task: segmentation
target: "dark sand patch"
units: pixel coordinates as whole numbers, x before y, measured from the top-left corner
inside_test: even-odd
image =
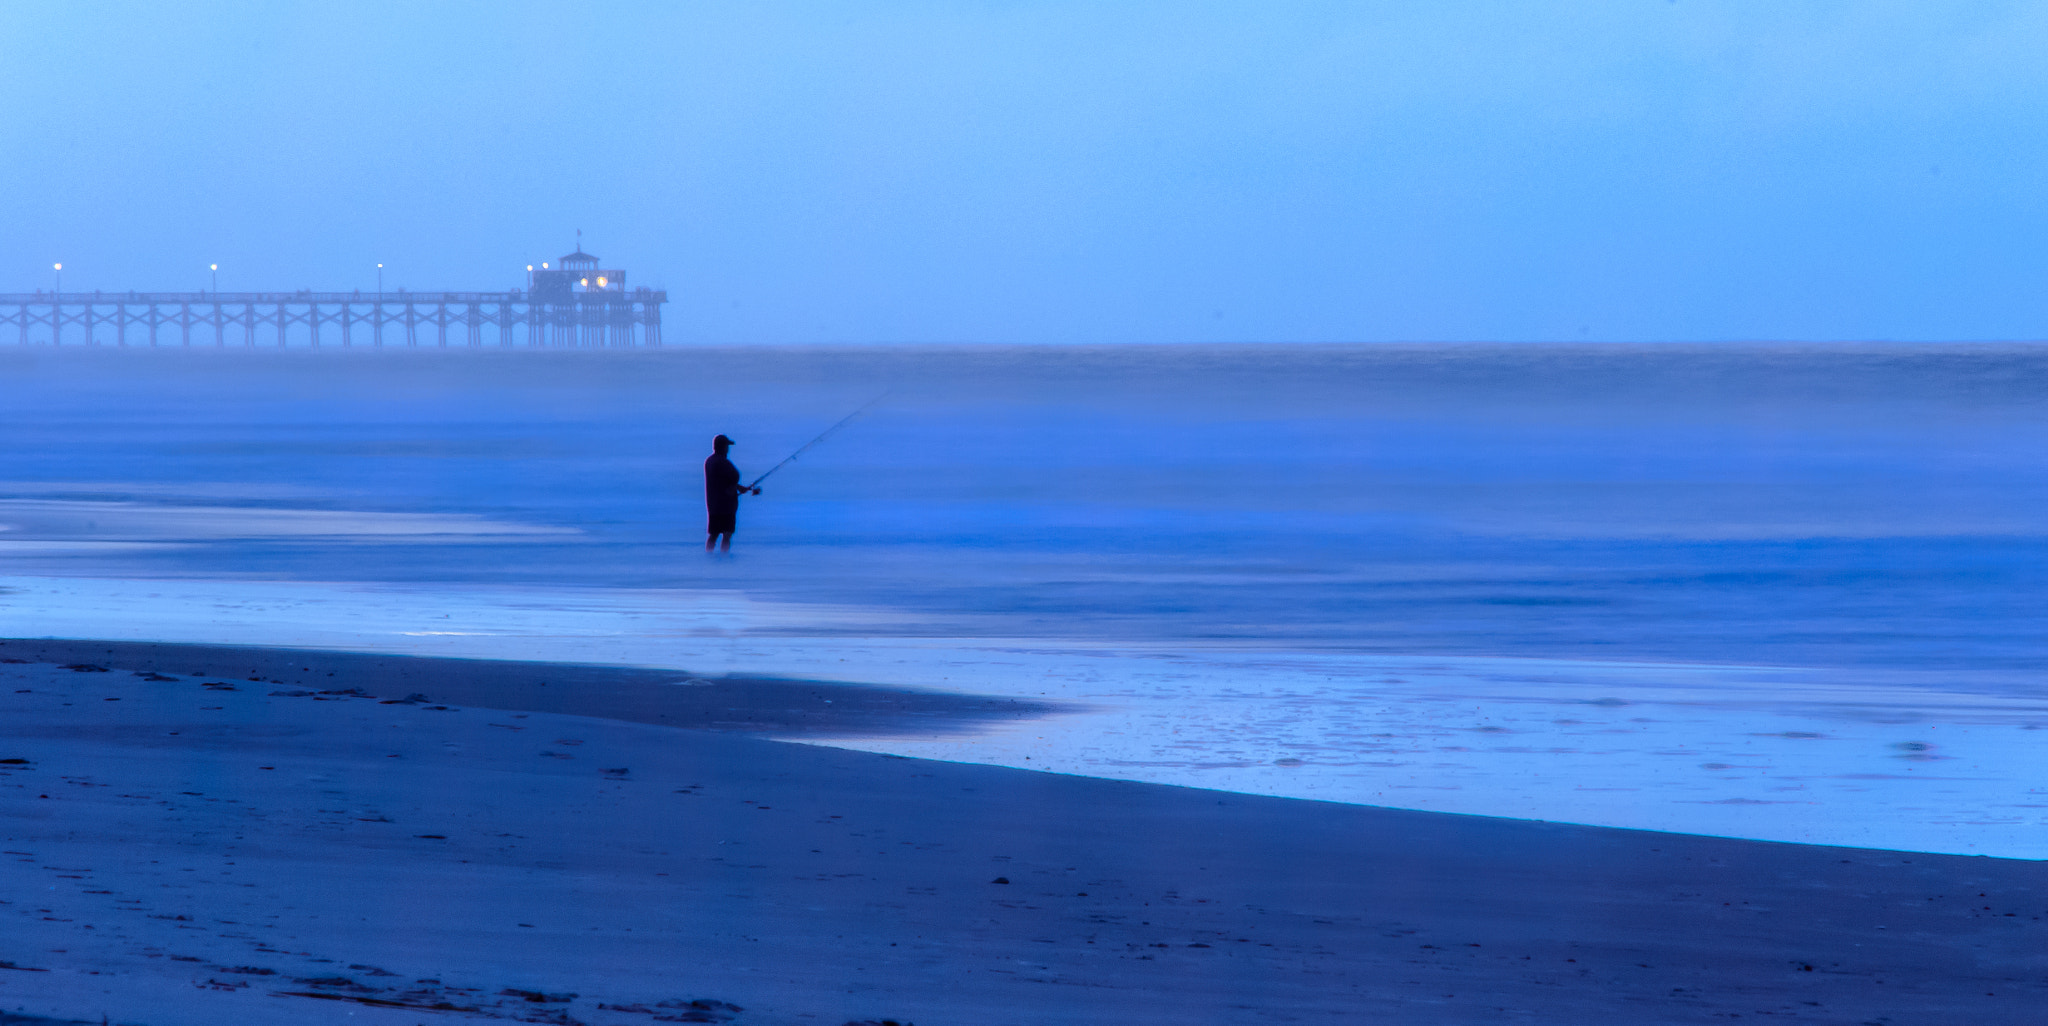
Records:
[[[487,660],[274,648],[80,640],[0,639],[0,658],[109,670],[224,681],[238,687],[261,685],[314,691],[355,688],[382,700],[424,695],[428,703],[514,711],[568,713],[664,726],[792,737],[811,735],[846,737],[969,733],[984,723],[1046,716],[1071,708],[1055,703],[907,688],[749,676],[696,677],[675,669]]]
[[[267,687],[227,694],[45,664],[1,667],[0,750],[25,761],[0,770],[0,957],[51,972],[0,974],[0,992],[43,999],[43,1015],[175,1004],[186,1016],[148,1022],[311,1021],[318,1010],[399,1013],[444,1002],[495,1018],[506,1007],[559,1008],[586,1024],[637,1021],[664,1002],[712,999],[743,1008],[734,1023],[882,1021],[1031,1026],[1285,1022],[1626,1024],[1731,1022],[2039,1024],[2048,992],[2048,867],[2034,862],[1766,843],[1340,805],[930,761],[537,712],[505,731],[488,720],[342,696],[328,703],[269,696]],[[298,652],[302,672],[336,672],[335,687],[372,691],[379,664]],[[578,741],[569,760],[535,757],[565,738]],[[107,647],[58,657],[111,665]]]

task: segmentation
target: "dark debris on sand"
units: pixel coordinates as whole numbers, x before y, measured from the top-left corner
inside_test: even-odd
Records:
[[[507,988],[500,991],[500,996],[513,997],[532,1003],[568,1003],[573,1001],[579,996],[574,993],[551,994],[540,991],[532,991],[513,988]]]
[[[421,979],[409,986],[379,987],[350,976],[300,977],[291,981],[301,989],[274,991],[275,996],[305,998],[362,1005],[368,1007],[463,1013],[552,1026],[582,1026],[582,1021],[573,1016],[567,1007],[578,1000],[579,994],[505,986],[493,994],[470,987],[445,984],[437,979]],[[646,1016],[650,1023],[729,1023],[744,1009],[740,1005],[715,999],[668,999],[651,1005],[596,1003],[597,1010]],[[350,968],[376,975],[393,975],[372,967],[357,965]]]
[[[649,1016],[655,1022],[704,1023],[724,1023],[730,1021],[744,1009],[738,1005],[714,999],[664,1000],[651,1007],[643,1004],[598,1004],[600,1010],[630,1013]]]

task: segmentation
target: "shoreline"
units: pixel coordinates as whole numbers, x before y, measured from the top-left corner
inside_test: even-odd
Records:
[[[969,733],[986,724],[1055,714],[1077,708],[1072,704],[914,688],[738,674],[694,675],[683,671],[640,666],[505,660],[274,647],[96,640],[0,638],[0,657],[55,664],[103,664],[111,670],[216,678],[313,689],[338,681],[337,688],[376,688],[377,698],[401,699],[417,693],[439,703],[522,712],[566,713],[683,729],[708,729],[793,738],[811,735],[852,738],[910,733],[937,736]]]
[[[0,756],[0,820],[0,964],[0,1006],[11,1013],[160,1025],[244,1021],[411,1023],[438,1001],[443,1022],[549,1013],[594,1026],[654,1022],[703,1000],[700,1022],[1180,1023],[1323,1019],[1387,1022],[1717,1022],[1764,1013],[1803,1022],[1915,1021],[2028,1022],[2048,998],[2035,953],[2048,945],[2048,891],[2036,862],[1739,840],[1349,805],[908,758],[746,736],[777,724],[825,722],[795,698],[820,685],[781,681],[720,696],[757,703],[727,731],[655,725],[593,686],[586,716],[564,689],[545,692],[548,710],[495,710],[446,698],[514,672],[559,674],[559,666],[266,649],[6,641],[0,658],[60,657],[86,671],[39,659],[0,666]],[[916,693],[926,727],[946,696],[877,688],[868,723]],[[198,650],[246,673],[182,674]],[[621,690],[676,689],[661,672]],[[117,666],[151,650],[159,668]]]

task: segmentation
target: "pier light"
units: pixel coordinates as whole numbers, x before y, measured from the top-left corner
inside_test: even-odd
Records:
[[[597,287],[601,289],[607,287],[607,278],[603,276],[599,276],[596,280]]]
[[[579,284],[585,287],[587,287],[590,283],[588,278],[579,279]]]
[[[57,271],[62,271],[62,264],[60,263],[53,264],[53,269]]]
[[[548,263],[544,262],[541,266],[544,270],[548,268]]]

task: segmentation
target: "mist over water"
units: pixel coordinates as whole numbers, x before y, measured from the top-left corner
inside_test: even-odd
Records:
[[[2048,351],[2027,347],[1374,346],[727,350],[566,353],[8,353],[0,421],[9,557],[22,570],[645,587],[736,587],[777,600],[876,604],[915,612],[948,629],[1125,638],[1235,638],[1416,652],[2018,669],[2038,666],[2047,508]],[[716,431],[736,436],[735,460],[751,477],[884,390],[878,408],[777,474],[745,508],[734,562],[701,557],[701,462]],[[273,531],[253,522],[281,510],[335,521]],[[39,551],[26,543],[151,544],[150,548]],[[457,518],[441,526],[375,522],[393,516]]]
[[[1159,722],[1126,724],[1124,744],[1222,699],[1271,713],[1272,745],[1226,757],[1221,726],[1168,779],[1439,808],[1337,783],[1345,772],[1272,783],[1276,757],[1359,767],[1377,732],[1359,703],[1404,693],[1399,660],[1552,660],[1466,674],[1428,699],[1524,700],[1554,685],[1581,704],[1634,687],[1675,687],[1673,671],[1635,671],[1632,684],[1585,665],[1754,668],[1680,673],[1690,709],[1714,706],[1717,687],[1746,709],[1885,707],[1896,724],[1937,722],[1954,695],[1980,696],[1972,730],[2048,724],[2040,579],[2048,559],[2047,348],[2021,345],[1423,346],[842,347],[568,351],[0,351],[0,566],[15,579],[359,584],[445,595],[607,595],[730,595],[787,612],[732,628],[755,642],[789,638],[772,670],[796,667],[801,646],[911,645],[922,639],[1033,639],[1088,650],[1261,652],[1257,669],[1189,671],[1186,686],[1146,692]],[[733,459],[750,478],[883,392],[888,398],[746,499],[732,557],[702,553],[702,460],[719,431],[738,439]],[[1951,749],[1904,728],[1870,742],[1884,770],[1926,772]],[[1749,721],[1679,728],[1668,718],[1652,748],[1770,732]],[[1461,743],[1436,775],[1479,791],[1500,768]],[[9,634],[39,634],[62,618],[15,595]],[[1637,803],[1577,819],[1682,828]],[[1161,760],[1098,748],[1074,772]],[[1021,761],[996,738],[946,757]],[[1284,685],[1320,676],[1357,685],[1320,698]],[[1070,662],[1032,666],[1033,680],[1079,680]],[[1773,829],[1716,820],[1700,829],[1774,837]],[[2000,775],[1995,804],[2035,808]],[[2006,811],[1998,829],[2021,832],[2039,813]],[[658,652],[622,643],[620,660],[658,661]],[[1110,705],[1110,684],[1065,696]],[[2021,758],[2017,732],[1991,760]],[[891,683],[942,683],[907,668]]]

